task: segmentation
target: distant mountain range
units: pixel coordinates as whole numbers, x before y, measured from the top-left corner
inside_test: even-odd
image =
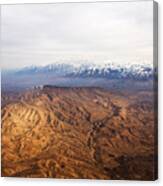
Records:
[[[92,78],[96,78],[117,79],[127,79],[144,80],[152,79],[155,73],[156,69],[152,66],[148,64],[134,64],[120,65],[115,63],[115,64],[111,63],[99,65],[97,64],[87,64],[75,65],[63,63],[59,63],[55,64],[52,64],[44,66],[32,66],[23,68],[14,72],[17,75],[24,75],[45,74],[52,74],[61,77],[70,77],[87,78],[91,77]]]

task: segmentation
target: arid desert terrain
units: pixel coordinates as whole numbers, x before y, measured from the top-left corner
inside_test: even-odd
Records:
[[[71,178],[75,179],[79,178],[90,179],[120,179],[153,180],[155,172],[154,168],[156,155],[155,152],[154,128],[155,123],[153,95],[153,91],[138,91],[134,92],[124,91],[109,91],[102,88],[92,87],[58,87],[46,85],[39,87],[20,93],[2,93],[2,176],[17,177],[28,177]]]

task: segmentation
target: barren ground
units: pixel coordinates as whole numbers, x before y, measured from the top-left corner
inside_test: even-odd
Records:
[[[21,177],[39,177],[62,178],[108,179],[133,179],[150,180],[154,179],[154,115],[153,92],[138,91],[133,94],[125,92],[112,92],[99,88],[63,88],[46,86],[42,89],[36,89],[26,92],[21,95],[2,95],[3,106],[2,109],[2,176]]]

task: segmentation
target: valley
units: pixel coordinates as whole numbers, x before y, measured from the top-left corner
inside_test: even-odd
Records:
[[[155,176],[155,171],[153,167],[156,163],[157,154],[155,150],[156,146],[156,142],[154,136],[155,132],[154,95],[153,91],[145,91],[145,90],[133,92],[125,90],[123,91],[111,91],[97,87],[62,87],[47,85],[22,92],[18,94],[9,93],[2,94],[2,155],[2,176],[17,177],[36,177],[86,179],[120,179],[153,180]]]

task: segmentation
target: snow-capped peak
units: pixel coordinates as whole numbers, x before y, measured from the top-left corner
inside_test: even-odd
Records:
[[[119,63],[108,61],[101,63],[94,63],[90,62],[84,63],[73,63],[75,62],[69,63],[59,63],[59,62],[51,64],[44,66],[33,66],[24,68],[18,72],[25,73],[52,73],[53,75],[62,76],[80,77],[84,78],[87,77],[91,77],[98,78],[96,77],[107,78],[119,78],[117,79],[124,78],[129,78],[144,79],[151,78],[153,75],[153,64],[151,63],[127,63],[129,62],[123,63]]]

